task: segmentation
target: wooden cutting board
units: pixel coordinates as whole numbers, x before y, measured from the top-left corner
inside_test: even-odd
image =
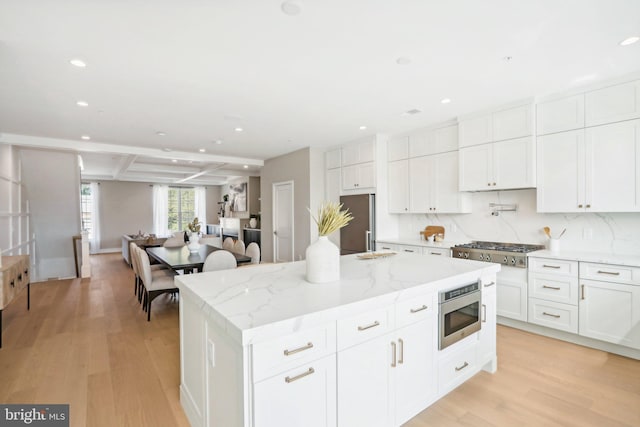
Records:
[[[427,226],[424,230],[420,232],[424,237],[425,241],[429,236],[436,234],[441,233],[444,239],[445,230],[444,227],[440,226]]]

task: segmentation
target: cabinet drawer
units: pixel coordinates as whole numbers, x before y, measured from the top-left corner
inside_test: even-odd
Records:
[[[528,268],[529,272],[533,272],[550,273],[556,275],[573,276],[578,278],[578,262],[575,261],[530,257],[528,260],[529,263]]]
[[[304,363],[309,362],[335,352],[336,348],[335,329],[335,322],[319,328],[310,329],[265,342],[252,345],[253,365],[253,376],[255,382]]]
[[[399,245],[398,248],[399,251],[402,252],[420,254],[422,254],[422,248],[418,246],[404,245]]]
[[[578,301],[578,278],[576,277],[539,273],[530,273],[528,281],[529,293],[529,297],[537,298],[548,301],[577,305]]]
[[[343,349],[379,336],[391,331],[393,328],[393,307],[386,307],[381,309],[371,310],[361,314],[347,318],[338,320],[337,325],[337,342],[338,350]]]
[[[615,265],[594,263],[590,263],[580,262],[580,279],[587,279],[628,284],[640,284],[640,268],[636,267],[632,267]]]
[[[376,250],[379,251],[398,251],[398,246],[394,244],[387,243],[381,242],[377,242],[376,245]]]
[[[451,250],[448,248],[438,248],[427,247],[423,248],[423,254],[430,255],[438,256],[449,257],[450,255]]]
[[[6,305],[10,303],[14,296],[18,282],[17,277],[17,266],[14,265],[4,269],[2,273],[2,285],[0,297],[0,309],[3,309]]]
[[[529,322],[535,324],[572,333],[578,333],[578,307],[574,305],[565,304],[541,300],[534,298],[529,298]]]
[[[472,338],[463,344],[445,357],[440,360],[438,364],[438,386],[439,394],[450,391],[458,385],[465,381],[477,371],[477,353],[478,343],[477,339]]]
[[[403,301],[397,303],[395,308],[396,320],[396,327],[398,328],[432,317],[436,310],[435,299],[436,297],[433,293],[416,297]]]

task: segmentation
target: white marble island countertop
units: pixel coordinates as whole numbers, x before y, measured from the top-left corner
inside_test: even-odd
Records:
[[[358,313],[365,310],[390,304],[430,291],[437,291],[478,280],[483,275],[494,274],[501,269],[498,264],[400,253],[389,257],[367,260],[358,259],[356,255],[341,256],[341,281],[321,284],[313,284],[305,281],[306,261],[277,264],[266,264],[221,271],[176,276],[176,283],[182,294],[199,302],[203,311],[233,338],[243,345],[254,343]]]

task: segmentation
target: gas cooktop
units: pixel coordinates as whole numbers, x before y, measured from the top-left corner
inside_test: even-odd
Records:
[[[543,245],[512,243],[473,241],[472,243],[457,245],[452,248],[453,257],[481,261],[499,263],[508,266],[523,268],[527,268],[527,260],[526,253],[542,249],[544,249]]]

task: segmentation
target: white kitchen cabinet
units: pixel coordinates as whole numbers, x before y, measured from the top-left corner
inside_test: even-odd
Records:
[[[529,104],[497,111],[492,114],[492,123],[491,127],[492,133],[492,141],[500,141],[521,138],[532,135],[532,128],[533,122],[532,117],[532,106]]]
[[[409,197],[410,212],[415,213],[423,213],[433,211],[433,199],[432,192],[436,184],[432,179],[434,176],[434,170],[432,169],[434,165],[433,156],[422,156],[409,159],[409,167],[404,171],[408,175],[409,187]]]
[[[633,120],[591,128],[538,137],[538,179],[537,206],[538,212],[632,212],[640,210],[640,202],[636,199],[640,191],[640,180],[637,173],[640,165],[638,150],[640,146],[640,120]]]
[[[528,303],[527,282],[527,270],[513,267],[506,267],[501,270],[499,282],[497,284],[497,315],[504,317],[527,322],[527,307]]]
[[[409,159],[409,193],[410,211],[414,213],[463,213],[472,211],[469,196],[458,191],[458,151],[454,151],[433,155]]]
[[[409,158],[428,155],[433,153],[434,141],[434,135],[432,129],[419,129],[411,132],[409,136]]]
[[[480,365],[491,364],[491,368],[490,372],[494,372],[497,368],[495,361],[495,352],[497,336],[496,335],[496,321],[497,299],[497,287],[495,278],[492,279],[482,279],[482,318],[481,329],[478,335],[478,362]]]
[[[632,119],[640,118],[640,80],[630,82],[616,85],[592,91],[585,94],[585,125],[588,127]]]
[[[529,298],[529,305],[528,310],[529,322],[535,324],[575,334],[578,332],[578,307],[574,305],[561,303],[533,298]]]
[[[324,358],[310,362],[254,384],[254,395],[255,427],[290,426],[308,426],[327,427],[336,425],[337,402],[336,385],[336,356],[333,354]]]
[[[405,136],[400,136],[390,139],[387,146],[387,154],[388,158],[387,159],[389,162],[406,159],[409,157],[409,136],[403,135]]]
[[[427,247],[423,247],[423,254],[433,256],[438,256],[449,257],[451,256],[451,252],[450,248],[443,248]]]
[[[468,147],[488,143],[493,141],[492,123],[491,114],[487,114],[465,119],[459,121],[459,148]]]
[[[433,150],[432,154],[444,153],[458,150],[458,124],[437,128],[432,132],[434,133],[433,140]]]
[[[325,152],[325,169],[333,169],[341,167],[341,149],[336,149]]]
[[[451,125],[422,129],[412,132],[409,136],[409,157],[418,157],[458,150],[458,127],[456,123]]]
[[[379,251],[392,251],[397,252],[398,250],[398,245],[388,243],[384,242],[376,242],[376,250]]]
[[[410,186],[409,179],[409,160],[399,160],[388,163],[388,211],[391,213],[408,213],[410,208],[409,197],[409,190]]]
[[[363,163],[350,166],[342,166],[342,190],[367,189],[375,188],[375,163],[372,162],[368,163]]]
[[[449,348],[448,351],[442,353],[443,357],[438,361],[438,393],[446,393],[458,386],[468,379],[477,371],[478,361],[478,341],[476,336],[471,336]]]
[[[342,167],[362,163],[373,162],[375,159],[375,140],[373,140],[362,142],[349,144],[342,147],[342,163],[341,161]]]
[[[534,142],[532,137],[525,138],[515,139],[480,145],[460,149],[460,191],[480,191],[536,187],[536,155]]]
[[[408,253],[418,254],[422,254],[423,253],[422,248],[423,247],[412,245],[396,245],[398,251]]]
[[[584,94],[579,94],[539,103],[536,106],[537,116],[536,120],[537,134],[542,135],[578,129],[583,128],[585,124],[585,99]]]
[[[588,337],[633,348],[640,349],[640,285],[633,285],[581,279],[580,283],[579,322],[579,334]]]

